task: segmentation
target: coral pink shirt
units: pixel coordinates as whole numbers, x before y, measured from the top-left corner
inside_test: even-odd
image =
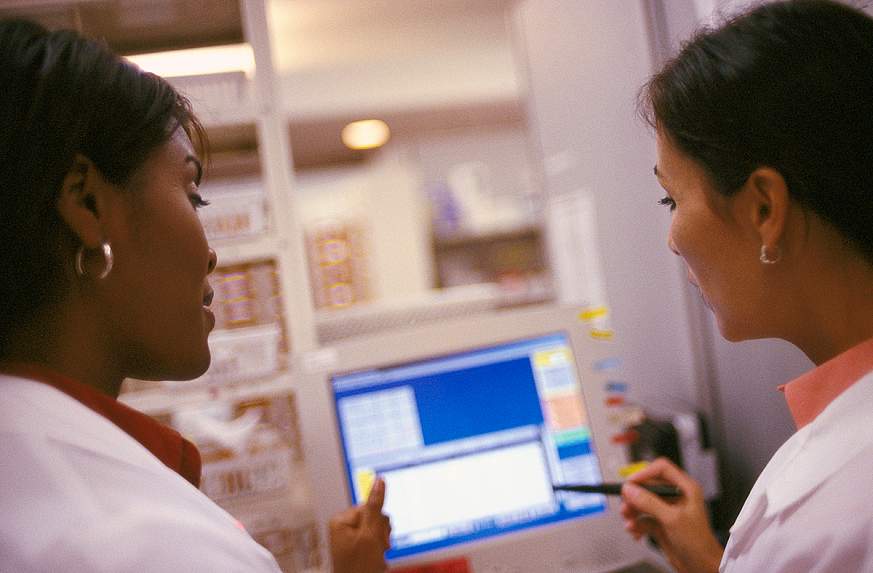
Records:
[[[838,396],[864,375],[873,369],[873,337],[851,348],[819,366],[811,371],[778,388],[784,392],[788,406],[797,428],[801,429],[813,420]]]
[[[44,383],[58,389],[109,420],[141,444],[163,463],[198,488],[201,477],[201,457],[195,445],[184,438],[179,433],[148,416],[85,384],[74,380],[43,366],[32,364],[0,364],[0,372]]]

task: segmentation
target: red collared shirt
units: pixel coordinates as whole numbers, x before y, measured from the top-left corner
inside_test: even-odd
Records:
[[[873,337],[853,347],[779,388],[785,394],[785,398],[797,428],[802,428],[814,420],[833,400],[861,378],[865,374],[873,370]]]
[[[1,364],[0,372],[33,380],[53,386],[109,420],[140,443],[164,464],[198,488],[201,477],[201,458],[196,446],[176,431],[158,422],[152,418],[87,385],[69,378],[44,366],[31,364]]]

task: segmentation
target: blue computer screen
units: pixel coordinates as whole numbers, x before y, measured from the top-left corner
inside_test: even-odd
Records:
[[[392,547],[386,557],[392,559],[547,524],[599,514],[606,510],[605,499],[598,495],[554,494],[551,484],[571,482],[592,483],[602,480],[579,378],[566,334],[559,333],[398,365],[337,375],[331,379],[350,493],[354,504],[364,500],[376,475],[384,477],[387,487],[385,511],[392,519]]]

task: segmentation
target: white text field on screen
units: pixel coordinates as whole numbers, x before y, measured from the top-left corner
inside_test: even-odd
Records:
[[[393,533],[398,536],[435,528],[468,525],[479,520],[522,513],[533,509],[539,512],[555,503],[545,457],[538,441],[528,443],[385,473],[387,492],[385,511],[391,517]]]

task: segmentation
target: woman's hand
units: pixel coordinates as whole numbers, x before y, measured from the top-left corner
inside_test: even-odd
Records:
[[[710,529],[703,493],[699,484],[667,459],[659,458],[642,470],[630,476],[622,489],[623,502],[620,511],[625,520],[625,528],[637,541],[643,536],[652,536],[668,560],[679,573],[713,573],[718,571],[723,549]],[[667,502],[636,484],[649,482],[673,484],[682,491],[682,497]]]
[[[379,477],[375,482],[366,503],[348,509],[332,518],[329,525],[331,555],[333,566],[333,573],[382,573],[387,567],[384,556],[385,551],[390,547],[390,536],[391,528],[389,518],[381,512],[385,496],[385,482]]]

